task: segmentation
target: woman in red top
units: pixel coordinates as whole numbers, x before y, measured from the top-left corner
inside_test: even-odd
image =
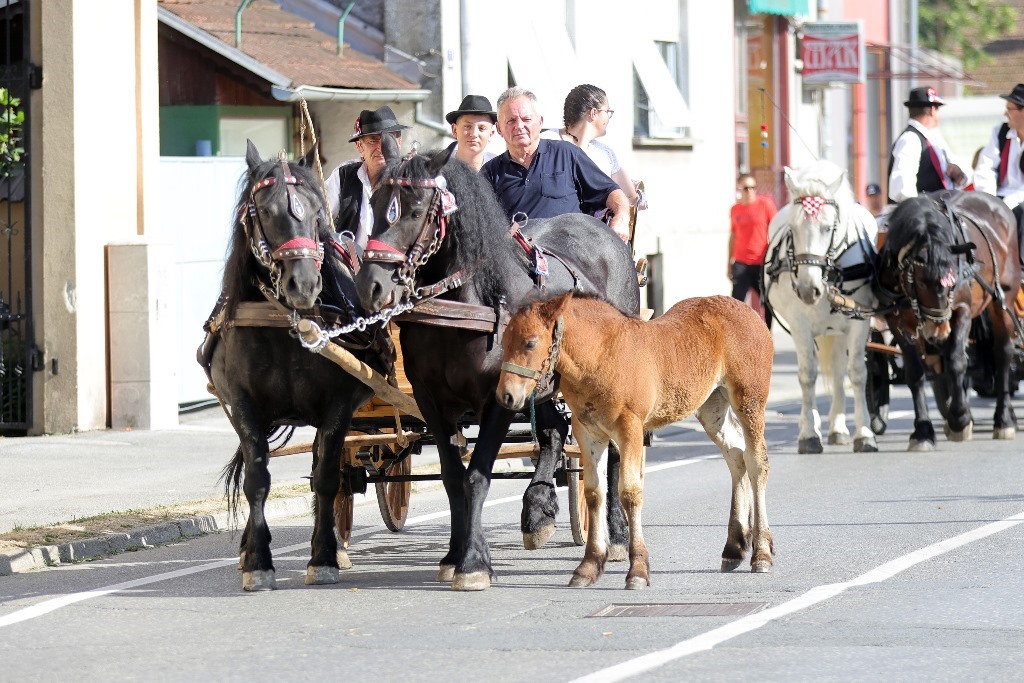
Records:
[[[758,303],[762,296],[760,285],[764,259],[768,245],[768,225],[778,210],[770,197],[757,195],[757,183],[750,174],[742,174],[738,180],[739,202],[731,208],[728,275],[733,284],[732,297],[742,301],[746,299],[748,291],[754,289]],[[771,314],[765,309],[766,324],[771,327]]]

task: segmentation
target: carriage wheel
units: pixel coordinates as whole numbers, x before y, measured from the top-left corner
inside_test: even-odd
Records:
[[[578,546],[584,546],[587,540],[589,521],[586,499],[584,494],[583,477],[583,472],[569,471],[567,478],[568,500],[570,523],[574,544]],[[567,458],[568,470],[576,470],[581,469],[579,458]]]
[[[397,532],[403,529],[406,521],[411,493],[411,482],[407,481],[395,482],[386,482],[376,482],[375,487],[379,507],[382,518],[387,528],[393,532]],[[412,473],[412,467],[410,454],[411,446],[399,451],[397,455],[402,456],[400,460],[389,465],[385,470],[385,476],[408,475]]]

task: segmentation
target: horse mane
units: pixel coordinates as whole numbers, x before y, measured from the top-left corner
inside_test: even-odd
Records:
[[[507,219],[489,182],[466,164],[452,157],[440,169],[448,187],[455,197],[459,209],[449,219],[447,239],[454,245],[455,263],[450,265],[452,270],[463,267],[473,267],[476,273],[472,281],[483,301],[489,305],[495,304],[498,296],[503,294],[499,269],[502,264],[514,263],[518,247],[507,235]],[[412,156],[407,162],[389,165],[382,178],[395,178],[401,176],[413,179],[427,179],[433,177],[429,166],[439,164],[442,157],[449,154],[449,150],[443,149]]]
[[[228,315],[232,315],[238,302],[253,299],[262,300],[256,285],[263,268],[257,261],[251,249],[249,238],[243,223],[254,184],[268,177],[281,178],[284,173],[278,160],[267,160],[254,169],[244,171],[238,182],[238,198],[232,216],[234,224],[225,262],[222,290]],[[300,181],[295,188],[310,198],[317,211],[317,233],[327,252],[321,271],[323,286],[321,298],[324,303],[344,308],[344,301],[356,302],[355,292],[350,273],[332,253],[329,242],[335,238],[319,178],[312,169],[302,165],[297,160],[289,163],[289,172]],[[266,201],[288,203],[285,183],[276,183],[260,191]],[[351,292],[346,292],[344,285],[347,281]]]
[[[890,216],[886,240],[881,253],[882,263],[894,268],[897,264],[900,252],[910,244],[911,249],[918,252],[923,247],[927,247],[924,278],[931,282],[940,280],[944,274],[956,267],[956,256],[951,252],[952,236],[947,217],[937,207],[934,201],[927,197],[914,197],[901,202]]]

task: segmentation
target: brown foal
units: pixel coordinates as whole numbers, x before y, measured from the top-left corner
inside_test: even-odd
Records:
[[[585,588],[601,577],[608,554],[605,489],[607,445],[613,441],[621,452],[619,494],[630,527],[628,590],[649,586],[649,560],[641,525],[645,455],[643,434],[695,414],[712,441],[721,449],[733,480],[727,539],[722,555],[721,571],[737,569],[752,545],[751,571],[767,572],[773,564],[773,544],[766,513],[765,492],[770,466],[763,432],[773,359],[773,344],[769,330],[751,308],[731,298],[720,296],[686,299],[649,323],[626,316],[598,299],[573,297],[571,293],[524,307],[512,317],[503,337],[504,360],[496,394],[500,404],[509,409],[521,410],[538,384],[557,370],[562,394],[572,411],[573,431],[582,449],[589,529],[584,557],[568,585]]]

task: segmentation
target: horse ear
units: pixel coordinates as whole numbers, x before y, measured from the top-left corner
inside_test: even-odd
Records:
[[[428,172],[431,177],[435,177],[440,174],[441,169],[449,162],[455,149],[455,144],[447,146],[449,147],[439,152],[432,157],[428,165]]]
[[[255,170],[262,162],[262,158],[255,145],[251,139],[247,139],[246,161],[250,172]]]
[[[400,156],[400,150],[399,145],[392,135],[385,133],[382,137],[381,150],[388,164],[398,161]]]
[[[540,313],[546,320],[553,321],[557,320],[563,313],[574,292],[570,291],[558,296],[554,297],[543,302],[539,310]]]
[[[846,182],[847,171],[843,168],[836,179],[830,184],[828,186],[829,197],[837,197]]]
[[[795,170],[787,166],[784,169],[784,178],[785,184],[791,196],[796,196],[795,183]]]
[[[315,168],[315,164],[318,156],[318,142],[313,144],[311,148],[299,161],[299,166],[310,168]]]

